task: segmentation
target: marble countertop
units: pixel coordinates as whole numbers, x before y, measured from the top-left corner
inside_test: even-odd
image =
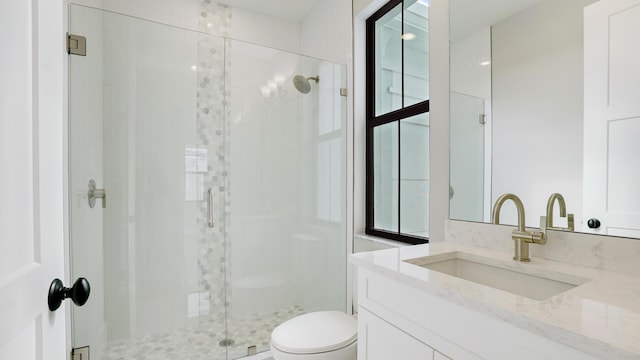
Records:
[[[499,319],[533,333],[603,359],[640,359],[640,277],[532,257],[530,263],[521,263],[512,260],[512,255],[448,242],[436,242],[425,245],[419,245],[354,254],[349,257],[351,263],[395,279],[401,282],[457,304]],[[440,256],[452,252],[463,252],[468,256],[491,260],[509,269],[543,277],[565,275],[569,278],[582,278],[588,280],[576,287],[544,300],[536,300],[489,287],[422,267],[405,261],[412,259]]]

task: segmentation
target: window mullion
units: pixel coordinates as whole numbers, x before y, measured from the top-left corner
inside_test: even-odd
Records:
[[[405,65],[404,57],[405,55],[405,40],[403,35],[405,34],[404,7],[404,0],[400,1],[401,7],[401,32],[400,36],[401,40],[401,108],[405,109],[405,75],[404,77],[405,71],[404,67]]]
[[[398,233],[400,234],[402,233],[401,228],[401,200],[402,202],[401,195],[401,181],[402,183],[401,174],[402,176],[401,167],[401,121],[403,120],[398,120],[397,123],[398,134],[397,139],[398,143],[397,147],[398,155],[397,159],[398,163],[397,171],[398,183],[397,187],[398,197],[398,205],[397,214],[398,218],[397,223],[398,221]]]

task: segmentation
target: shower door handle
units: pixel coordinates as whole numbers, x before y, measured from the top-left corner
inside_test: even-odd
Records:
[[[94,208],[97,199],[102,199],[102,208],[106,208],[106,193],[104,189],[97,189],[95,180],[91,179],[89,182],[87,195],[88,203],[90,208]]]
[[[208,227],[213,229],[214,225],[214,197],[212,188],[209,188],[207,192],[207,207]]]

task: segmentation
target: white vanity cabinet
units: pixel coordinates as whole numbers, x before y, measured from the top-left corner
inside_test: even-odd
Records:
[[[360,306],[358,317],[358,360],[377,360],[401,359],[406,360],[430,360],[434,359],[434,350],[430,347],[419,340],[386,321],[373,314]]]
[[[489,359],[493,360],[508,359],[531,360],[550,359],[578,360],[596,360],[594,357],[524,330],[516,326],[445,300],[395,277],[393,273],[385,274],[359,266],[358,273],[358,328],[359,332],[358,347],[358,360],[404,359],[470,360]]]
[[[388,322],[373,314],[364,308],[360,306],[358,317],[358,331],[359,335],[358,344],[358,359],[375,360],[401,359],[406,360],[451,360],[450,358],[440,353],[421,341]]]

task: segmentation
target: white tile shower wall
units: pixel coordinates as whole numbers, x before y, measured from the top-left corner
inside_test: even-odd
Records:
[[[348,91],[348,96],[340,98],[344,103],[346,114],[342,128],[346,140],[341,157],[347,164],[342,164],[341,169],[350,169],[340,178],[347,181],[344,184],[342,201],[344,205],[342,216],[344,216],[342,223],[344,227],[328,235],[327,239],[342,239],[345,235],[347,244],[337,241],[332,244],[334,254],[351,253],[354,247],[354,243],[350,235],[354,233],[353,220],[354,207],[353,180],[354,172],[353,153],[354,147],[353,142],[355,129],[354,125],[353,96],[355,90],[353,82],[353,34],[352,1],[334,0],[317,1],[312,11],[303,19],[300,25],[300,53],[341,64],[346,64],[345,74],[347,78],[340,87],[346,87]],[[340,282],[333,282],[328,285],[327,291],[338,294],[344,292],[345,285]],[[352,302],[352,287],[348,286],[345,296],[348,305]],[[346,266],[347,284],[354,278],[351,266]],[[333,272],[345,270],[336,266],[330,267]],[[347,305],[346,310],[351,312],[351,306]],[[335,102],[334,109],[339,108]]]
[[[640,268],[637,264],[637,260],[640,256],[640,240],[637,239],[558,231],[549,231],[547,243],[543,245],[530,245],[531,256],[562,262],[640,276]],[[445,241],[453,242],[512,254],[515,246],[510,234],[516,227],[490,224],[447,220],[445,224]]]
[[[297,303],[294,293],[294,277],[299,274],[290,270],[294,240],[291,235],[294,231],[294,220],[298,203],[296,193],[301,163],[299,128],[301,123],[297,118],[299,103],[290,82],[276,83],[274,77],[277,73],[289,81],[298,64],[297,55],[232,40],[231,69],[229,76],[229,105],[231,122],[230,173],[233,196],[231,227],[229,243],[232,249],[231,268],[233,317],[248,318],[258,311],[282,307],[288,302]],[[268,87],[268,81],[272,81],[272,89]]]
[[[321,133],[326,137],[336,135],[339,143],[344,137],[342,120],[334,124],[335,115],[344,112],[344,99],[339,97],[337,90],[344,76],[342,66],[336,75],[334,65],[272,49],[233,41],[230,81],[231,97],[230,101],[232,134],[231,149],[231,173],[233,188],[233,215],[229,244],[233,248],[232,269],[233,316],[248,316],[262,305],[272,308],[285,306],[290,302],[302,305],[307,311],[321,308],[344,309],[345,232],[338,226],[319,226],[314,223],[317,213],[318,195],[323,185],[333,186],[337,195],[344,194],[344,186],[334,184],[344,175],[334,172],[328,173],[326,182],[318,184],[317,166],[321,140],[319,122],[319,98],[327,90],[330,96],[323,100],[323,113],[331,129],[337,128],[336,134]],[[316,76],[322,71],[320,83],[311,82],[312,91],[304,96],[294,89],[291,80],[294,75]],[[344,209],[338,204],[333,214],[343,224]],[[281,74],[284,82],[273,82],[270,89],[268,83],[278,78]],[[342,169],[345,165],[340,161],[335,167]],[[324,199],[331,199],[331,193],[325,193]],[[344,150],[337,146],[336,153]]]
[[[187,324],[188,294],[198,290],[197,280],[189,281],[187,274],[196,274],[197,245],[193,230],[193,221],[186,215],[193,212],[194,203],[184,200],[185,176],[185,144],[195,144],[195,130],[196,74],[191,68],[196,62],[196,34],[187,31],[114,14],[103,17],[109,26],[109,34],[105,38],[105,171],[108,175],[110,206],[106,209],[109,222],[105,274],[110,289],[105,295],[107,302],[105,313],[109,323],[109,340],[149,334]],[[165,293],[168,286],[173,292]]]

